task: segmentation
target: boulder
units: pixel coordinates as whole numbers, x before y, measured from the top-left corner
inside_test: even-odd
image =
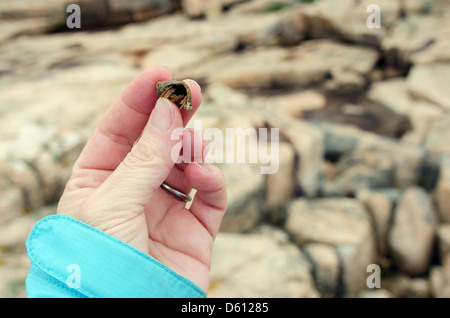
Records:
[[[285,14],[284,12],[278,27],[279,44],[289,46],[300,44],[306,37],[308,28],[306,20],[303,14],[303,6],[290,8]]]
[[[339,158],[342,154],[351,152],[357,150],[372,150],[386,153],[391,155],[394,164],[392,180],[393,185],[400,188],[416,185],[420,181],[422,165],[425,155],[423,148],[417,145],[405,143],[386,137],[380,136],[370,132],[366,132],[354,127],[341,125],[320,123],[320,127],[324,133],[324,147],[325,155]]]
[[[419,145],[423,145],[431,126],[445,115],[445,111],[440,107],[431,102],[413,95],[410,89],[407,79],[403,78],[394,78],[372,83],[367,95],[370,100],[380,104],[390,109],[397,114],[406,116],[411,124],[410,130],[402,137],[402,141],[410,142]]]
[[[18,252],[25,252],[25,242],[29,235],[34,225],[37,221],[33,214],[29,215],[24,215],[9,221],[0,225],[0,249]]]
[[[338,2],[331,0],[323,0],[321,1],[316,1],[310,5],[304,7],[304,14],[308,24],[309,36],[315,38],[330,38],[341,39],[366,45],[375,46],[379,44],[387,29],[400,17],[401,11],[400,3],[396,1],[383,0],[376,3],[382,10],[381,28],[369,28],[367,25],[367,20],[372,13],[367,11],[369,6],[374,3],[369,0],[356,1],[348,0]]]
[[[436,231],[436,236],[438,252],[440,261],[443,263],[445,259],[449,254],[450,256],[450,225],[449,223],[445,223],[443,224],[439,224]]]
[[[302,250],[311,262],[312,266],[312,271],[316,287],[322,297],[327,298],[342,296],[339,283],[339,280],[341,276],[341,271],[339,257],[335,248],[330,245],[318,243],[306,243]]]
[[[424,0],[401,0],[402,9],[406,16],[409,16],[410,14],[419,13],[426,14],[443,12],[442,11],[445,7],[445,5],[449,3],[447,0],[442,1]]]
[[[388,256],[389,253],[387,240],[394,207],[397,202],[398,190],[394,189],[383,189],[377,190],[369,189],[371,190],[360,189],[357,193],[357,198],[364,204],[371,216],[374,232],[376,239],[377,250],[380,256]]]
[[[22,191],[17,185],[12,187],[4,188],[2,187],[6,185],[0,185],[0,225],[13,219],[20,217],[25,210],[25,206]]]
[[[28,258],[26,254],[22,253],[14,257],[2,257],[2,261],[5,260],[5,263],[0,266],[0,298],[26,298],[25,281],[26,277],[28,273],[29,267],[29,263]]]
[[[370,290],[365,290],[359,293],[358,296],[360,298],[392,298],[394,297],[392,293],[385,289],[381,288],[380,289]]]
[[[335,89],[344,89],[348,78],[358,77],[357,86],[350,86],[351,90],[360,90],[366,83],[365,77],[375,65],[378,59],[378,54],[376,50],[361,46],[352,46],[329,40],[312,40],[304,42],[300,45],[290,48],[270,47],[263,50],[259,49],[245,50],[238,55],[234,53],[225,54],[212,60],[208,60],[185,71],[186,76],[194,78],[204,78],[209,83],[221,83],[233,88],[257,93],[264,92],[270,89],[289,88],[302,88],[321,85],[326,85]],[[261,40],[243,40],[249,43],[258,43],[265,40],[263,36]],[[250,30],[252,37],[259,36]],[[252,25],[252,19],[244,24]],[[240,38],[245,37],[241,30]],[[211,69],[216,70],[212,74]]]
[[[388,80],[379,81],[371,83],[370,89],[367,93],[367,97],[371,100],[379,103],[399,114],[409,114],[411,110],[413,102],[409,92],[407,83],[405,79],[401,78],[386,79]]]
[[[295,165],[296,170],[294,175],[297,191],[308,197],[313,197],[318,194],[320,187],[320,181],[322,173],[322,162],[324,154],[323,149],[323,136],[322,131],[313,125],[303,120],[294,120],[286,116],[277,116],[273,111],[264,113],[271,128],[280,127],[280,133],[292,146],[295,152],[297,162]]]
[[[424,98],[434,103],[447,110],[450,110],[450,94],[447,88],[450,70],[450,63],[434,63],[436,64],[422,65],[415,65],[411,70],[408,76],[407,80],[409,88],[412,94],[419,97]]]
[[[212,257],[211,272],[211,283],[208,297],[233,298],[244,298],[248,297],[265,298],[283,297],[288,298],[308,298],[320,296],[317,291],[310,273],[310,265],[299,249],[293,244],[289,242],[285,234],[270,231],[266,233],[252,234],[219,233],[215,241]]]
[[[279,145],[279,150],[278,155],[279,161],[277,165],[279,170],[272,174],[267,174],[265,182],[265,209],[267,209],[269,214],[269,224],[278,224],[284,221],[286,216],[286,208],[292,198],[293,200],[295,193],[295,182],[294,178],[295,164],[295,154],[292,146],[286,142],[281,142]]]
[[[448,254],[444,260],[442,265],[432,266],[429,277],[430,283],[431,296],[437,298],[450,298],[450,257]]]
[[[331,92],[346,93],[359,91],[365,86],[366,82],[365,78],[375,66],[378,60],[379,56],[378,52],[374,49],[360,45],[349,45],[336,41],[319,39],[315,40],[306,41],[288,51],[288,60],[292,63],[298,64],[311,63],[326,67],[327,71],[327,78],[322,84],[325,90]]]
[[[211,19],[219,17],[225,9],[229,10],[233,7],[249,0],[208,0],[210,1],[202,0],[182,0],[181,3],[184,12],[188,17],[192,19],[207,18]]]
[[[302,90],[302,91],[286,93],[275,95],[260,97],[258,96],[251,98],[258,107],[264,107],[278,114],[296,118],[302,118],[306,112],[325,108],[328,99],[322,94],[314,90]]]
[[[398,298],[426,298],[430,297],[430,284],[429,280],[425,277],[412,277],[404,273],[400,272],[393,273],[386,275],[382,278],[381,287],[389,291],[393,297]]]
[[[402,271],[411,275],[420,275],[425,274],[432,261],[433,252],[433,248],[435,241],[435,234],[437,223],[437,216],[428,194],[422,188],[416,187],[405,189],[394,212],[393,222],[388,237],[388,245],[395,265]]]
[[[407,14],[404,19],[398,19],[382,39],[381,47],[385,54],[387,63],[405,68],[409,64],[428,64],[442,62],[448,62],[450,58],[447,48],[450,42],[449,38],[450,32],[450,25],[449,21],[450,11],[447,6],[434,1],[434,3],[429,2],[430,7],[434,7],[435,12]],[[413,4],[414,0],[403,2]],[[422,0],[424,8],[427,5]]]
[[[219,165],[225,176],[227,185],[228,205],[226,213],[221,224],[220,231],[227,232],[247,232],[251,230],[261,222],[265,218],[264,207],[264,177],[260,172],[257,166],[249,164],[236,164]]]
[[[364,207],[358,200],[342,198],[325,198],[323,199],[296,199],[289,205],[285,229],[302,249],[309,243],[325,244],[334,247],[339,260],[341,288],[338,296],[355,296],[360,290],[366,286],[366,267],[375,261],[375,243],[369,214]],[[331,281],[326,283],[334,288],[327,288],[336,292],[338,287]],[[324,262],[324,272],[330,265]],[[328,249],[327,255],[332,255]]]
[[[443,155],[448,152],[450,152],[450,145],[446,142],[447,138],[450,138],[450,114],[446,114],[437,120],[432,124],[424,142],[424,146],[427,151],[432,154],[436,154]],[[442,158],[440,155],[438,159]],[[440,165],[440,159],[438,163]]]
[[[342,155],[336,165],[336,174],[332,180],[327,180],[332,183],[332,190],[324,188],[324,192],[330,194],[351,195],[355,195],[358,190],[366,189],[387,188],[393,186],[393,172],[395,167],[392,156],[387,151],[369,150],[358,150]]]
[[[439,216],[441,221],[446,222],[450,222],[450,153],[446,153],[446,154],[442,156],[439,168],[439,179],[438,179],[435,191],[435,199]]]

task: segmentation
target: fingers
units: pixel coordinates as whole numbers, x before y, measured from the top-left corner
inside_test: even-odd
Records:
[[[188,181],[184,178],[184,170],[187,165],[194,162],[199,163],[203,163],[207,153],[209,141],[204,139],[200,132],[189,129],[185,129],[183,132],[182,145],[181,151],[177,163],[170,173],[166,180],[168,184],[182,192],[188,194],[192,188]]]
[[[184,171],[185,176],[193,188],[197,189],[194,199],[190,208],[191,212],[207,230],[213,239],[214,239],[219,230],[221,222],[227,207],[227,195],[225,178],[222,172],[218,167],[208,164],[197,164],[193,163],[188,165]]]
[[[114,170],[124,159],[130,151],[133,145],[140,135],[147,123],[150,115],[158,98],[156,91],[156,82],[164,80],[171,80],[170,70],[162,66],[154,66],[144,71],[135,78],[122,93],[119,99],[115,102],[101,119],[95,131],[80,155],[75,168],[79,168],[105,170]],[[191,90],[193,110],[180,110],[181,114],[183,126],[187,124],[190,119],[198,108],[201,102],[201,93],[200,88],[197,83],[191,79],[186,81]]]

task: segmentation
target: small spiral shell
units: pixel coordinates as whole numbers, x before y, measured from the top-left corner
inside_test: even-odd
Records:
[[[176,104],[180,109],[184,108],[184,109],[188,110],[192,109],[191,97],[191,93],[189,88],[187,84],[183,81],[175,80],[171,80],[169,81],[161,81],[156,84],[157,93],[158,97],[162,98],[166,98]]]

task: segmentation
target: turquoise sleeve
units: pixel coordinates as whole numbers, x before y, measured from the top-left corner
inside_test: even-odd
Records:
[[[169,297],[184,298],[194,298],[206,297],[205,292],[191,281],[175,272],[150,256],[119,240],[82,222],[65,215],[50,215],[39,221],[34,227],[26,243],[27,250],[31,265],[26,281],[26,287],[27,297],[61,297],[134,298],[152,297],[163,298]]]

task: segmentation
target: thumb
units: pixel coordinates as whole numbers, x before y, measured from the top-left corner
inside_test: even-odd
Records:
[[[169,174],[175,163],[172,157],[172,153],[179,153],[181,148],[182,142],[172,137],[174,130],[178,129],[182,129],[183,125],[181,115],[177,108],[173,103],[166,99],[159,99],[156,104],[144,129],[140,138],[122,162],[110,176],[103,185],[105,192],[117,201],[132,205],[127,208],[128,210],[134,206],[139,209],[146,205],[153,195],[154,191],[159,188]],[[116,200],[119,198],[123,198],[123,200]]]

